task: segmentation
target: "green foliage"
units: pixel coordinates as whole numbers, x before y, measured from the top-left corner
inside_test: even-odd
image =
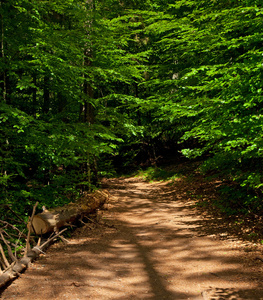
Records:
[[[260,200],[262,193],[263,178],[262,173],[262,91],[261,87],[262,77],[262,47],[261,43],[262,9],[261,5],[244,1],[230,3],[197,1],[180,1],[174,4],[163,7],[162,14],[156,14],[152,23],[148,25],[147,29],[154,42],[155,54],[153,59],[159,58],[160,65],[153,67],[155,71],[151,81],[146,84],[155,90],[154,101],[162,104],[162,110],[166,112],[162,117],[162,127],[170,122],[169,130],[174,129],[185,148],[181,151],[186,157],[195,158],[202,156],[205,161],[202,170],[222,176],[237,184],[236,195],[228,191],[233,200],[226,199],[224,205],[229,202],[235,211],[235,206],[241,205],[246,210],[262,206]]]
[[[261,198],[254,193],[253,189],[248,190],[247,188],[233,185],[225,185],[219,189],[221,196],[218,200],[214,203],[220,210],[228,215],[246,215],[251,213],[256,214],[261,214],[263,210],[263,206]]]
[[[29,206],[37,200],[48,206],[59,205],[87,190],[94,188],[98,182],[98,176],[107,176],[115,174],[115,169],[130,170],[155,163],[173,146],[174,154],[196,159],[201,156],[205,161],[202,169],[205,173],[222,176],[235,183],[240,194],[234,197],[232,208],[240,204],[247,209],[259,207],[263,190],[262,161],[263,146],[262,127],[262,103],[263,99],[262,80],[262,5],[257,1],[168,1],[150,0],[145,2],[105,0],[84,2],[80,0],[52,1],[3,1],[0,8],[1,21],[0,56],[0,169],[1,203],[12,202],[23,215],[23,203]],[[165,177],[161,170],[152,169],[146,177],[152,178]]]
[[[180,174],[176,173],[173,171],[168,171],[162,168],[154,167],[148,167],[148,168],[144,170],[140,170],[136,175],[136,176],[141,177],[145,180],[150,181],[155,181],[153,180],[161,181],[165,181],[174,180],[180,177]]]
[[[145,55],[130,51],[138,25],[131,26],[115,18],[119,13],[105,15],[105,5],[111,5],[112,1],[100,3],[96,6],[86,7],[85,2],[68,0],[63,2],[54,0],[49,2],[35,1],[11,1],[1,4],[1,17],[2,23],[0,64],[2,72],[0,76],[1,112],[0,121],[1,125],[0,134],[0,166],[1,204],[10,203],[19,214],[26,216],[31,206],[37,201],[49,207],[60,205],[76,197],[85,190],[92,190],[96,185],[100,174],[106,175],[104,169],[98,171],[100,157],[118,152],[117,146],[123,141],[121,137],[128,129],[132,136],[138,131],[121,107],[125,101],[136,102],[134,97],[121,92],[135,81],[140,79],[143,72],[140,63],[145,60]],[[114,100],[115,91],[122,95]],[[119,121],[119,116],[124,116]]]

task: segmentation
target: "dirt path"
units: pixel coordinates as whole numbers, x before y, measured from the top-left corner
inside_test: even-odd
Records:
[[[182,299],[263,299],[263,292],[261,288],[263,284],[263,263],[257,259],[254,252],[244,252],[243,248],[238,246],[238,241],[222,240],[215,237],[212,230],[203,231],[203,219],[197,215],[197,211],[193,208],[188,200],[186,190],[182,188],[180,181],[170,189],[168,183],[148,183],[135,179],[110,180],[106,183],[111,196],[109,211],[105,211],[102,220],[108,225],[91,230],[86,227],[78,230],[75,235],[66,246],[61,243],[54,245],[17,280],[2,293],[2,299],[40,300],[61,299],[96,299],[100,300],[115,299],[153,299],[157,300]]]

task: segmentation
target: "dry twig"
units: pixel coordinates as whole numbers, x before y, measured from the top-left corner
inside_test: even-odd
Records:
[[[20,221],[21,223],[25,224],[25,221],[14,211],[12,209],[9,205],[5,204],[5,207],[9,209]]]
[[[18,228],[11,224],[6,221],[0,220],[0,223],[5,224],[5,225],[10,227],[16,231],[20,234],[25,238],[27,237],[24,233],[19,230]]]
[[[22,231],[20,235],[19,233],[19,236],[17,240],[15,246],[14,244],[15,250],[15,256],[17,256],[17,247],[18,243],[20,240],[23,233]]]
[[[57,237],[60,236],[62,236],[60,235],[68,229],[66,228],[62,230],[61,231],[54,235],[45,242],[39,247],[36,248],[39,248],[41,250],[48,244]]]
[[[0,233],[1,237],[7,248],[9,257],[11,258],[13,262],[17,262],[17,258],[13,255],[12,250],[9,244],[4,237],[3,233],[1,231]]]
[[[27,254],[27,252],[31,251],[30,240],[31,231],[32,225],[32,221],[36,211],[36,208],[38,204],[38,203],[37,201],[35,205],[34,205],[32,214],[30,219],[28,231],[26,245],[26,249],[25,254]]]
[[[2,246],[0,242],[0,252],[2,256],[3,261],[2,261],[4,269],[8,268],[10,265],[6,257]]]

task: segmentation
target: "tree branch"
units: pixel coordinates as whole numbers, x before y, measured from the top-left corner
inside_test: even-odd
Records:
[[[31,249],[30,243],[30,239],[32,224],[33,218],[35,214],[37,205],[38,205],[38,203],[37,201],[35,205],[34,205],[32,214],[30,220],[28,228],[28,231],[26,245],[26,249],[25,254],[27,254]]]

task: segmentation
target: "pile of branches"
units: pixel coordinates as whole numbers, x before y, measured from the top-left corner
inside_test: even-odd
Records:
[[[76,202],[67,204],[62,207],[58,207],[48,210],[44,207],[41,213],[35,214],[38,202],[34,205],[31,217],[29,219],[28,223],[25,223],[16,212],[6,205],[7,209],[16,217],[16,220],[7,219],[9,220],[0,220],[0,289],[8,282],[19,276],[28,266],[32,261],[38,257],[40,253],[44,253],[44,251],[50,244],[53,241],[59,237],[62,241],[67,242],[67,240],[61,235],[67,229],[66,226],[72,226],[72,223],[78,220],[82,221],[83,217],[101,208],[108,200],[108,193],[98,190],[90,194],[86,194]],[[11,224],[12,221],[16,224],[20,223],[21,226],[15,226]],[[28,230],[26,235],[24,230]],[[24,228],[22,231],[18,228]],[[45,236],[45,240],[41,239]],[[59,231],[61,227],[63,230]]]
[[[28,266],[32,261],[38,257],[40,253],[44,253],[44,251],[50,244],[53,241],[58,237],[64,238],[60,235],[68,229],[65,228],[59,232],[54,232],[43,242],[41,237],[39,237],[37,243],[32,236],[31,238],[32,228],[32,220],[33,220],[38,202],[34,206],[31,217],[28,224],[27,223],[28,230],[27,234],[24,233],[26,229],[26,225],[22,219],[17,215],[15,216],[20,219],[20,222],[24,224],[25,229],[22,231],[17,227],[6,221],[0,220],[1,227],[0,228],[0,287],[3,287],[7,283],[12,280],[19,276]],[[12,209],[8,207],[10,210]]]

